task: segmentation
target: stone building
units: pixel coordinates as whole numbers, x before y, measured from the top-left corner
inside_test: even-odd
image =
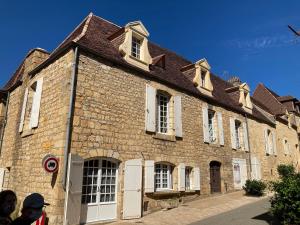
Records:
[[[282,97],[260,84],[251,98],[249,86],[235,77],[227,82],[212,73],[207,59],[200,59],[194,63],[149,41],[149,33],[140,21],[131,22],[122,27],[91,14],[51,53],[39,48],[31,50],[1,92],[0,118],[1,126],[0,187],[15,190],[21,200],[31,192],[40,192],[51,205],[46,209],[51,225],[90,223],[98,221],[138,218],[157,209],[174,207],[190,199],[215,193],[224,193],[241,189],[247,179],[259,179],[268,180],[276,178],[276,166],[282,163],[292,163],[299,168],[299,101],[291,96]],[[42,166],[42,160],[47,153],[59,158],[59,170],[54,173],[47,173]]]

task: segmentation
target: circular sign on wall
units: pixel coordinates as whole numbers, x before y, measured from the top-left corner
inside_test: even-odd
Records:
[[[46,155],[43,159],[42,163],[43,167],[46,171],[46,172],[51,173],[55,173],[58,169],[59,163],[58,158],[52,155],[48,154],[49,155]]]

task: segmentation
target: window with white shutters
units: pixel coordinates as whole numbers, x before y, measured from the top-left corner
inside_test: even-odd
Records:
[[[283,142],[284,153],[285,155],[289,155],[290,153],[289,144],[287,139],[284,139]]]
[[[163,90],[158,90],[147,83],[146,88],[146,96],[145,119],[145,130],[152,133],[156,133],[166,135],[173,135],[177,137],[181,138],[183,137],[182,114],[182,97],[179,95],[172,96],[167,92]],[[155,137],[162,137],[164,136],[158,135]]]
[[[40,78],[32,84],[27,88],[25,89],[22,106],[20,119],[19,128],[19,132],[27,131],[32,129],[33,128],[37,128],[39,123],[40,107],[42,95],[43,83],[43,78]]]
[[[236,143],[236,148],[238,149],[242,147],[241,142],[242,141],[241,138],[241,130],[240,132],[241,128],[241,122],[237,120],[235,120],[235,135],[236,141],[235,139]]]
[[[214,143],[216,140],[215,125],[215,112],[211,110],[208,110],[208,127],[209,139],[210,143]]]
[[[164,134],[168,134],[169,130],[169,125],[170,127],[169,120],[169,110],[170,112],[169,106],[170,96],[164,93],[158,92],[157,97],[157,131],[160,133]]]
[[[160,164],[158,164],[155,165],[155,188],[157,191],[161,190],[165,190],[172,189],[172,171],[171,165],[158,163]]]
[[[187,190],[191,190],[192,188],[192,182],[191,184],[192,176],[192,168],[190,167],[186,167],[185,170],[185,189]]]

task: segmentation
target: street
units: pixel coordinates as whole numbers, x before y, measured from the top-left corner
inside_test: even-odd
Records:
[[[268,213],[270,206],[269,199],[264,199],[257,202],[249,204],[227,212],[208,218],[191,224],[192,225],[279,225],[279,223],[273,220],[273,219]]]

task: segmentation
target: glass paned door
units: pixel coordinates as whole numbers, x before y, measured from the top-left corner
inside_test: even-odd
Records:
[[[116,200],[117,180],[117,176],[118,172],[117,163],[106,159],[94,159],[85,162],[84,165],[83,179],[82,194],[82,211],[86,211],[81,213],[82,215],[84,212],[86,220],[82,222],[91,222],[103,220],[114,219],[116,218]]]

